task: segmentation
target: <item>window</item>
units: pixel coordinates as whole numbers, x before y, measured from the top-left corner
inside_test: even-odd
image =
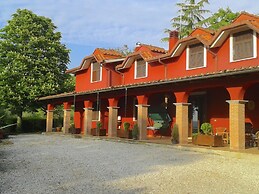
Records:
[[[135,62],[135,79],[139,78],[143,78],[147,77],[147,62],[146,64],[145,60],[141,59],[137,59]]]
[[[93,105],[92,120],[95,121],[100,121],[100,104],[96,102],[94,102]]]
[[[232,34],[230,38],[230,60],[231,62],[241,60],[252,58],[255,58],[256,56],[256,33],[251,30],[246,30],[248,31],[244,31]]]
[[[200,43],[198,44],[191,45],[187,47],[187,70],[192,69],[206,67],[206,49],[203,44]]]
[[[102,68],[100,64],[96,62],[92,63],[91,64],[91,82],[96,82],[101,81],[102,77]]]

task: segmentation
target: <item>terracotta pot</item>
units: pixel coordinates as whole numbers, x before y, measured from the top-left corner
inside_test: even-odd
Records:
[[[197,145],[210,146],[216,147],[220,147],[224,146],[224,144],[222,136],[210,135],[205,135],[199,134],[197,137]]]

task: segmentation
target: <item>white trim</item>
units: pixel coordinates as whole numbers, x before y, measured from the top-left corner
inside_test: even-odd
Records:
[[[98,112],[98,120],[91,119],[93,120],[91,121],[100,121],[101,114],[99,113],[101,113],[99,109],[99,111],[94,111],[94,110],[91,112]]]
[[[102,65],[97,62],[96,63],[98,63],[100,66],[100,80],[96,81],[94,81],[92,80],[93,66],[94,63],[92,61],[91,63],[91,73],[90,78],[91,76],[90,81],[92,83],[94,83],[102,81]]]
[[[188,44],[186,51],[186,70],[191,70],[198,69],[202,68],[207,67],[207,50],[205,46],[206,45],[203,45],[204,49],[203,53],[204,55],[203,66],[191,68],[189,68],[189,51],[190,53],[189,49],[190,49]]]
[[[174,51],[172,55],[171,56],[172,58],[181,46],[183,44],[180,43]]]
[[[211,46],[211,48],[213,48],[221,38],[224,34],[226,32],[224,31],[220,33],[220,34]]]
[[[257,35],[256,31],[253,30],[253,56],[251,57],[241,59],[235,60],[233,60],[233,34],[234,34],[236,33],[231,33],[230,38],[230,62],[236,62],[246,60],[257,58]]]
[[[134,68],[134,79],[138,79],[147,78],[148,76],[148,63],[143,59],[141,59],[145,61],[146,72],[144,73],[146,73],[145,76],[139,77],[137,77],[137,60],[136,58],[134,65],[135,63]]]

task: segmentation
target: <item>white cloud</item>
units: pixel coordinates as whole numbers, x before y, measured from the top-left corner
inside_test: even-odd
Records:
[[[62,33],[63,42],[67,44],[80,45],[93,48],[98,47],[110,48],[117,47],[127,44],[132,48],[137,41],[150,44],[167,47],[167,45],[160,42],[161,39],[167,35],[162,32],[166,28],[170,28],[170,19],[177,15],[177,11],[176,2],[181,2],[184,0],[165,0],[161,1],[153,0],[70,0],[11,0],[6,1],[2,0],[0,3],[0,27],[2,27],[15,11],[19,8],[25,8],[31,10],[36,14],[51,18],[54,23]],[[225,8],[229,6],[234,11],[240,11],[244,10],[253,13],[258,13],[259,1],[251,0],[242,1],[226,0],[222,1],[216,0],[210,0],[210,5],[205,7],[215,13],[221,7]]]

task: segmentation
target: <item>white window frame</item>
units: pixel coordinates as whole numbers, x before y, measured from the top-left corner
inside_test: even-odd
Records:
[[[93,119],[92,121],[100,121],[100,115],[101,117],[100,110],[97,111],[92,111],[94,112],[98,112],[98,119],[97,120]]]
[[[102,81],[102,65],[97,62],[92,62],[91,65],[91,83],[94,83]],[[93,65],[94,63],[98,63],[100,66],[100,80],[96,81],[93,81],[93,75],[92,77],[93,73]]]
[[[189,57],[190,49],[190,45],[188,45],[186,51],[186,70],[191,70],[203,68],[207,67],[207,50],[205,46],[206,45],[203,45],[204,49],[204,59],[203,66],[199,67],[189,68]]]
[[[235,60],[232,58],[234,57],[233,54],[233,34],[237,33],[239,32],[231,33],[230,36],[230,45],[229,43],[230,47],[230,62],[236,62],[246,60],[252,59],[257,57],[257,35],[256,31],[253,30],[253,56],[251,57],[241,59]]]
[[[134,79],[140,79],[148,77],[148,64],[149,63],[145,62],[146,70],[146,75],[145,76],[137,77],[137,60],[135,60],[134,74]]]

